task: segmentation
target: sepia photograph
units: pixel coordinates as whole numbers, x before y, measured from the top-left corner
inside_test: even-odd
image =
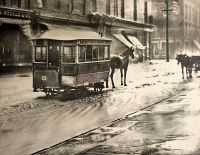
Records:
[[[200,0],[0,0],[0,155],[200,155]]]

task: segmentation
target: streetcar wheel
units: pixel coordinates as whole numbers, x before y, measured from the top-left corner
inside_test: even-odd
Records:
[[[94,85],[94,89],[95,93],[101,93],[104,87],[104,84],[102,83],[95,83]]]
[[[53,93],[49,91],[45,91],[46,96],[51,96],[52,94]]]

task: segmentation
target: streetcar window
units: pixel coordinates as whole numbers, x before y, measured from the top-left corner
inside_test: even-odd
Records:
[[[105,59],[108,60],[109,58],[109,47],[107,46],[96,46],[89,45],[85,46],[81,46],[80,49],[78,59],[79,57],[79,62],[92,61],[100,61]]]
[[[93,61],[98,61],[98,48],[99,47],[95,46],[93,48],[93,52],[92,50],[93,54]]]
[[[37,46],[35,50],[35,60],[38,62],[43,62],[47,60],[47,48],[43,46],[44,47],[40,46]]]
[[[110,50],[109,52],[109,48],[110,47],[106,46],[103,48],[105,49],[104,54],[105,60],[109,60]]]
[[[88,45],[86,51],[86,61],[92,61],[92,46],[90,45]]]
[[[63,62],[66,62],[75,63],[76,54],[75,49],[75,47],[64,47],[63,54]]]
[[[99,46],[99,60],[104,60],[104,46]]]
[[[82,46],[80,47],[79,56],[79,62],[85,62],[85,56],[87,47],[86,46]]]

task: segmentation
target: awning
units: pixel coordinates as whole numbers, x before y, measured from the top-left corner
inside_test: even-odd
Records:
[[[193,40],[194,43],[199,50],[200,50],[200,45],[199,41],[195,40]]]
[[[127,35],[128,38],[137,49],[139,49],[144,50],[146,47],[142,45],[142,44],[136,37],[129,35]]]
[[[57,25],[58,26],[54,27],[55,26],[54,24],[51,28],[39,37],[37,38],[31,38],[34,39],[44,39],[61,40],[94,40],[110,40],[111,42],[111,39],[104,37],[102,37],[96,32],[90,28],[85,27],[71,26],[61,26]]]
[[[121,34],[114,34],[112,35],[116,38],[128,47],[131,48],[131,47],[135,48],[133,44],[132,44]]]
[[[29,20],[24,20],[18,19],[8,18],[4,18],[0,17],[0,23],[13,24],[22,25],[29,24],[32,22]]]

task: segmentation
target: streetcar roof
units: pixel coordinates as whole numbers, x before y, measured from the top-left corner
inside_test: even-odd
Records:
[[[104,37],[99,37],[101,36],[90,28],[85,28],[83,29],[79,27],[61,27],[56,29],[51,29],[43,33],[40,37],[36,38],[32,38],[32,40],[44,39],[51,40],[67,41],[80,40],[100,40],[111,41],[111,39]]]

